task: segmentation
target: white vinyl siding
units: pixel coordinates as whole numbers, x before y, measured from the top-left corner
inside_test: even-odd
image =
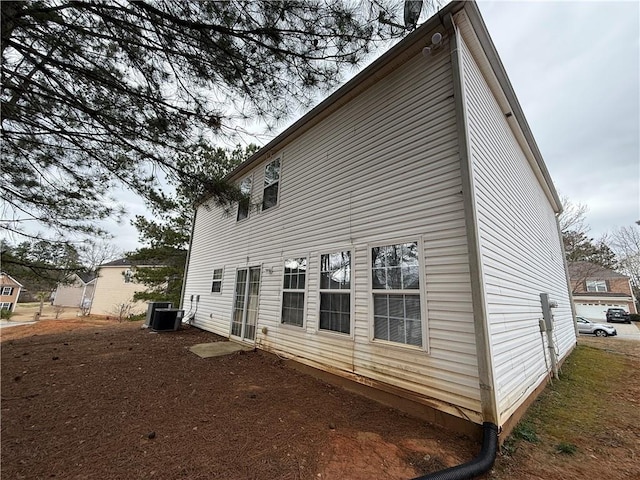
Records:
[[[548,293],[559,306],[553,310],[556,345],[560,358],[564,357],[576,342],[562,254],[553,209],[529,161],[517,140],[507,120],[508,116],[502,110],[474,57],[463,41],[461,46],[466,110],[467,115],[478,232],[485,298],[490,334],[493,367],[500,419],[507,419],[513,412],[547,376],[550,362],[546,342],[539,329],[539,320],[543,317],[539,293]],[[459,21],[463,35],[472,35],[462,17]]]
[[[427,60],[419,53],[273,155],[284,160],[277,208],[253,213],[247,221],[237,222],[211,203],[197,211],[184,297],[205,292],[210,288],[210,264],[224,265],[226,269],[250,265],[262,265],[256,346],[312,365],[406,389],[450,414],[482,422],[465,223],[461,189],[460,165],[450,57],[447,44]],[[373,300],[371,290],[371,246],[388,245],[399,237],[420,240],[420,258],[424,260],[421,283],[426,331],[423,349],[373,341]],[[350,335],[329,334],[319,328],[320,255],[341,250],[344,245],[350,245],[352,282]],[[281,325],[282,283],[285,261],[292,251],[308,252],[307,288],[304,328]],[[232,312],[233,277],[225,275],[221,296],[202,296],[194,324],[200,327],[228,337]],[[265,167],[274,157],[255,164],[250,172],[255,185],[263,185]],[[262,191],[253,191],[253,203],[260,203]]]
[[[102,315],[106,316],[115,315],[123,305],[131,304],[132,308],[131,314],[140,314],[145,312],[147,308],[147,303],[142,301],[133,302],[133,297],[136,292],[145,290],[145,286],[132,281],[125,282],[126,272],[131,270],[127,268],[112,266],[99,267],[98,274],[94,288],[90,314]],[[207,292],[210,288],[211,271],[209,270],[207,274]]]

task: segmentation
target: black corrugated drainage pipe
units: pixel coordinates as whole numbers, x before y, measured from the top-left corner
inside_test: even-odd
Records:
[[[469,480],[477,477],[485,473],[491,469],[494,463],[497,454],[498,442],[498,427],[494,424],[486,421],[483,425],[483,440],[481,450],[477,457],[466,463],[443,470],[415,478],[414,480]]]

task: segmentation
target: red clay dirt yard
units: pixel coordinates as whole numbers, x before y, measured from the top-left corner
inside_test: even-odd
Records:
[[[480,449],[478,443],[306,375],[288,366],[290,362],[256,350],[203,359],[187,350],[195,344],[226,340],[195,328],[160,334],[141,328],[141,322],[119,322],[82,318],[65,320],[45,320],[33,324],[2,329],[2,432],[1,478],[22,479],[121,479],[125,478],[192,479],[407,479],[471,460]],[[571,420],[577,405],[559,405],[555,414],[568,416],[567,428],[559,434],[540,424],[533,404],[533,419],[526,420],[538,430],[538,442],[508,441],[487,479],[580,479],[586,475],[611,479],[640,478],[640,469],[637,455],[640,439],[638,400],[640,393],[640,359],[637,344],[609,338],[578,347],[579,355],[594,354],[618,365],[609,372],[613,382],[596,394],[603,397],[603,411],[589,411],[593,418]],[[559,454],[554,434],[578,444],[576,453]],[[542,394],[553,401],[580,402],[554,387]],[[572,370],[579,359],[574,352],[564,369],[570,382],[581,374]],[[608,409],[609,402],[616,402],[615,412],[603,423],[595,418]]]

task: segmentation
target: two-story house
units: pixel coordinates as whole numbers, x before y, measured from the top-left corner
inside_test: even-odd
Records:
[[[608,308],[622,308],[630,313],[637,313],[636,302],[632,291],[629,277],[601,266],[588,262],[571,262],[568,266],[571,283],[572,294],[576,315],[590,319],[602,321],[606,319],[606,312]]]
[[[143,291],[147,288],[134,280],[134,267],[128,259],[122,258],[98,266],[91,302],[90,313],[94,315],[109,316],[126,316],[145,313],[147,306],[146,302],[133,300],[134,294],[139,291]]]
[[[80,272],[71,276],[66,282],[58,284],[54,295],[53,306],[73,307],[86,309],[90,306],[96,281],[96,274],[89,272]]]
[[[475,2],[452,2],[229,174],[248,198],[230,210],[205,200],[196,210],[182,303],[192,307],[193,325],[309,366],[415,402],[438,423],[478,425],[487,422],[508,430],[577,342],[557,217],[562,207],[546,167]]]
[[[19,298],[20,293],[23,286],[19,282],[9,275],[3,272],[0,275],[0,309],[5,310],[14,311]]]

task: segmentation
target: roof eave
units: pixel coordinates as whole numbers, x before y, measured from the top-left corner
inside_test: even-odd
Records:
[[[257,163],[281,150],[284,146],[307,131],[350,100],[361,93],[397,66],[405,62],[412,56],[418,53],[425,46],[424,39],[429,32],[440,25],[444,26],[443,18],[450,13],[454,14],[464,8],[466,1],[455,1],[448,4],[358,74],[285,130],[226,176],[228,181],[239,177]]]
[[[483,20],[476,2],[470,1],[466,2],[465,11],[471,23],[480,43],[509,104],[512,108],[512,112],[529,146],[555,205],[553,207],[556,214],[560,214],[563,210],[562,203],[559,197],[538,146],[534,138],[511,83],[493,42],[490,37],[487,27]]]

